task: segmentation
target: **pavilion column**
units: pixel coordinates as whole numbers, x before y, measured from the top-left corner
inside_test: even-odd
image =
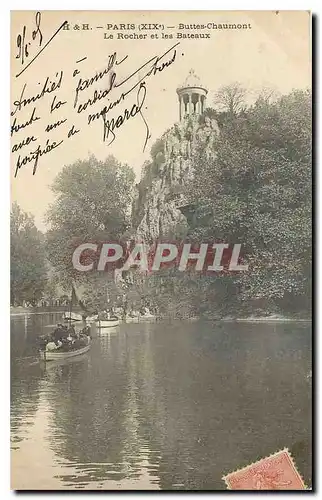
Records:
[[[200,94],[198,94],[197,109],[197,113],[200,114],[202,113],[201,102],[201,98]]]
[[[189,115],[193,114],[192,113],[192,97],[190,93],[189,95]]]
[[[182,119],[182,96],[179,96],[179,108],[180,122]]]

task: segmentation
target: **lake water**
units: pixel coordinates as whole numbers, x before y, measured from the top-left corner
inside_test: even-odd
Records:
[[[185,322],[122,325],[104,335],[94,337],[90,353],[63,363],[40,364],[37,359],[36,336],[49,330],[45,326],[59,321],[59,314],[15,316],[11,320],[11,393],[12,487],[16,489],[113,489],[216,490],[227,489],[221,476],[285,447],[289,448],[299,470],[307,484],[311,484],[311,380],[308,374],[311,369],[311,326],[305,323],[263,324],[249,324]]]

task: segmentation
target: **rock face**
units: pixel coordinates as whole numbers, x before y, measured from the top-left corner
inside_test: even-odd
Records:
[[[151,149],[151,156],[152,160],[143,166],[141,180],[137,187],[136,197],[133,204],[133,222],[136,229],[136,238],[150,243],[159,238],[171,238],[185,235],[188,227],[186,218],[179,209],[190,201],[185,199],[185,186],[193,179],[194,173],[193,159],[198,147],[202,147],[209,157],[215,157],[215,140],[219,133],[219,128],[217,122],[207,116],[198,115],[188,117],[176,124],[157,141]]]

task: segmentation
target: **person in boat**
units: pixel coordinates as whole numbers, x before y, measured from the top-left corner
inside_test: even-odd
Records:
[[[66,337],[66,342],[67,346],[71,346],[74,342],[75,341],[74,337],[73,337],[70,335],[68,335],[67,339]]]
[[[57,342],[51,341],[47,343],[46,347],[46,351],[53,351],[59,349],[63,344],[59,339]]]
[[[148,307],[146,306],[145,306],[141,308],[141,312],[140,310],[142,316],[148,316],[150,315],[150,311]]]
[[[74,325],[70,325],[67,331],[68,333],[68,337],[77,338],[78,335],[77,335]]]
[[[67,328],[63,328],[65,327],[60,323],[59,323],[53,333],[53,338],[54,342],[56,342],[60,341],[68,336]]]
[[[74,325],[71,325],[68,330],[68,335],[67,339],[69,347],[70,346],[74,346],[75,342],[80,338],[80,334],[77,332],[76,331]]]
[[[89,344],[90,340],[91,339],[87,336],[82,334],[82,335],[79,336],[79,338],[73,340],[73,343],[72,343],[70,348],[73,350],[82,349],[80,348],[84,347]]]
[[[140,311],[136,310],[134,306],[132,306],[130,312],[129,311],[129,316],[132,318],[136,318],[140,315]]]
[[[118,314],[120,314],[119,308],[114,308],[116,307],[112,306],[110,312],[110,319],[118,319]]]
[[[88,325],[82,329],[79,333],[79,339],[82,339],[87,341],[87,342],[91,339],[90,326]]]
[[[126,320],[127,314],[127,307],[123,306],[122,310],[120,314],[120,316],[123,320],[124,321]]]
[[[91,337],[90,332],[90,326],[89,325],[85,326],[80,332],[80,335],[83,335],[87,337]]]
[[[99,319],[104,321],[105,320],[109,320],[111,319],[111,315],[109,310],[108,312],[106,309],[99,315]]]

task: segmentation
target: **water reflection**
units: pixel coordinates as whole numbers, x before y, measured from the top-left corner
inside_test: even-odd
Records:
[[[305,480],[310,483],[311,465],[310,460],[311,440],[310,383],[306,376],[311,367],[310,332],[307,325],[240,325],[224,324],[216,325],[192,323],[125,325],[94,339],[91,351],[82,357],[62,363],[43,366],[21,362],[21,355],[33,355],[35,335],[45,324],[54,323],[56,318],[38,319],[29,317],[26,336],[24,322],[14,320],[12,335],[12,388],[13,486],[17,488],[164,489],[226,489],[221,477],[226,473],[286,446],[290,448]],[[29,460],[30,452],[39,467],[34,475],[34,463]]]

